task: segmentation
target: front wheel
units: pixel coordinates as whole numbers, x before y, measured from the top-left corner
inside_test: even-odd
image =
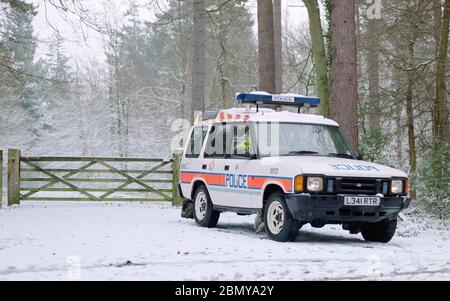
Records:
[[[201,186],[195,191],[194,202],[194,218],[197,224],[201,226],[211,228],[216,226],[218,222],[220,216],[220,212],[214,210],[209,194],[205,186]]]
[[[265,229],[268,236],[270,239],[281,242],[294,241],[298,234],[298,231],[300,227],[300,221],[294,220],[288,208],[283,194],[278,192],[272,194],[268,199],[265,207],[264,214]]]
[[[394,235],[396,230],[397,222],[396,218],[392,220],[385,219],[379,222],[373,223],[363,223],[361,226],[361,233],[363,237],[366,241],[386,243],[390,241]]]

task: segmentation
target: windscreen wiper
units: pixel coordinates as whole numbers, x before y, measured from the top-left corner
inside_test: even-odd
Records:
[[[287,154],[285,155],[295,155],[312,154],[318,154],[318,152],[316,151],[302,150],[298,150],[300,151],[291,151]]]
[[[329,153],[328,156],[338,157],[343,158],[347,158],[354,159],[356,158],[352,155],[347,154],[343,153]]]

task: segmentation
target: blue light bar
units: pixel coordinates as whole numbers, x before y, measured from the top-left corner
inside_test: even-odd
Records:
[[[312,97],[304,96],[296,94],[270,94],[266,92],[254,92],[246,93],[238,92],[235,97],[237,103],[244,103],[260,105],[266,104],[277,105],[284,105],[300,107],[308,103],[312,107],[317,107],[320,102],[320,99],[316,97]]]

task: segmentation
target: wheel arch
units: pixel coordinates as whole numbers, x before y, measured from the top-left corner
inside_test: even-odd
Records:
[[[264,187],[262,195],[262,209],[264,209],[266,203],[270,195],[276,192],[285,193],[285,192],[281,185],[278,183],[271,182]]]
[[[204,187],[208,190],[206,183],[202,178],[196,178],[198,179],[194,179],[192,183],[191,196],[191,200],[194,200],[194,196],[197,188],[201,186],[206,186]]]

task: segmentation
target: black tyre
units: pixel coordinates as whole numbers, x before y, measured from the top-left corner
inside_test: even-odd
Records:
[[[294,241],[297,237],[300,226],[300,221],[294,220],[287,206],[284,195],[278,192],[270,195],[266,203],[264,210],[264,215],[265,229],[266,233],[270,239],[281,242]]]
[[[379,222],[373,223],[363,223],[361,226],[361,232],[363,237],[366,241],[386,243],[390,241],[394,235],[396,230],[397,222],[397,218],[391,220],[386,219]]]
[[[211,228],[216,226],[218,222],[220,216],[220,212],[214,210],[209,194],[205,186],[201,186],[196,189],[194,200],[194,208],[193,212],[194,214],[194,218],[197,224],[203,227]]]

